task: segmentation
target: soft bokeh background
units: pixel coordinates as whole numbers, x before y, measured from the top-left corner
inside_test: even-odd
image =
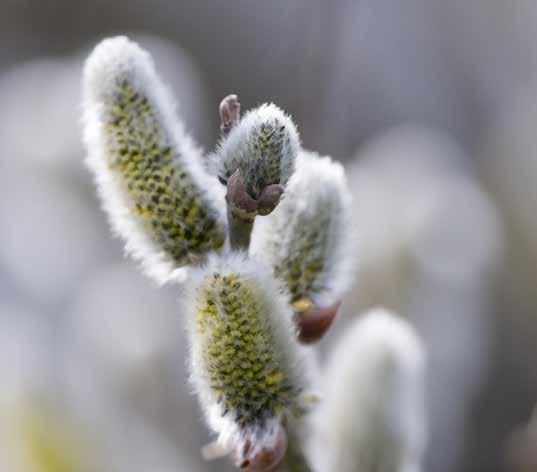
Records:
[[[84,164],[79,122],[81,65],[93,45],[104,36],[127,33],[152,53],[163,78],[176,93],[187,128],[208,151],[217,139],[219,98],[236,91],[245,109],[272,100],[294,116],[305,146],[344,161],[354,195],[355,255],[359,261],[357,280],[335,327],[321,347],[325,352],[336,342],[347,320],[380,303],[410,319],[429,348],[428,392],[430,440],[424,471],[536,471],[535,430],[525,428],[537,399],[537,2],[530,0],[400,0],[148,1],[0,0],[0,471],[187,471],[228,470],[225,461],[207,465],[200,458],[199,449],[209,438],[186,380],[184,334],[173,288],[158,289],[123,258],[120,242],[112,240]],[[48,469],[25,463],[28,455]],[[57,449],[70,452],[56,458]]]

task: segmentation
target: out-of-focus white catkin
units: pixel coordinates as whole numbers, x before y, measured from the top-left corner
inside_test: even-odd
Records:
[[[376,309],[354,322],[333,351],[319,384],[323,397],[319,406],[312,415],[310,440],[308,446],[310,461],[316,472],[416,472],[420,470],[420,464],[426,440],[426,427],[424,397],[424,348],[416,333],[407,322],[393,314],[382,309]]]

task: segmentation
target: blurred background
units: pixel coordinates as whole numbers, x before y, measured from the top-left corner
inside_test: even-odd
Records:
[[[530,422],[537,395],[537,45],[537,3],[532,0],[399,0],[149,1],[0,0],[0,382],[0,470],[9,472],[126,471],[150,472],[228,470],[227,462],[203,463],[198,449],[210,439],[187,381],[184,334],[174,288],[158,289],[122,256],[122,244],[112,239],[86,169],[80,129],[80,84],[83,59],[101,38],[126,33],[153,54],[159,72],[178,98],[183,119],[196,140],[209,152],[218,137],[217,104],[225,94],[238,92],[244,110],[271,100],[289,112],[298,124],[304,146],[340,160],[347,166],[354,199],[355,251],[359,267],[356,281],[334,329],[322,343],[323,352],[329,351],[350,319],[381,303],[412,321],[429,349],[427,386],[430,438],[424,468],[425,472],[537,471],[537,420]]]

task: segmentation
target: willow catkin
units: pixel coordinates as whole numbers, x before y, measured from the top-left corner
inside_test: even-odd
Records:
[[[248,440],[252,442],[252,447],[263,447],[264,442],[273,440],[281,419],[297,405],[297,396],[302,391],[302,377],[299,373],[299,356],[287,307],[271,278],[269,270],[240,254],[233,254],[223,257],[212,257],[207,266],[198,271],[189,282],[188,292],[184,297],[191,351],[191,364],[192,380],[208,422],[224,444],[234,447]]]
[[[84,116],[85,138],[88,151],[87,164],[95,175],[104,209],[108,214],[113,230],[125,240],[127,251],[142,263],[147,273],[161,282],[166,280],[174,269],[199,261],[209,251],[221,248],[225,239],[222,204],[212,192],[214,184],[201,166],[199,152],[185,133],[179,120],[174,112],[171,99],[158,77],[149,54],[125,37],[117,37],[102,41],[89,56],[84,69]]]
[[[294,166],[299,147],[299,137],[295,126],[290,117],[273,104],[265,104],[248,112],[231,130],[226,138],[222,140],[216,152],[212,157],[212,165],[221,182],[226,182],[239,169],[246,186],[246,190],[252,198],[258,199],[266,186],[273,184],[279,184],[285,186],[294,170]]]
[[[347,184],[343,167],[329,158],[305,151],[301,151],[297,160],[296,171],[290,180],[285,193],[277,208],[268,216],[256,220],[250,248],[251,255],[262,260],[273,268],[275,277],[282,281],[290,296],[290,303],[298,303],[302,300],[306,299],[320,306],[328,306],[340,301],[351,281],[356,258],[350,249],[353,235],[350,211],[351,197]]]

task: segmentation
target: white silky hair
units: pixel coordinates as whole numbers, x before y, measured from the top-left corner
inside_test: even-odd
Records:
[[[319,292],[310,294],[313,302],[325,307],[340,301],[353,279],[356,263],[356,257],[353,250],[354,227],[351,216],[352,197],[348,187],[343,166],[328,157],[322,157],[313,152],[301,150],[297,158],[296,169],[279,204],[270,215],[256,218],[250,246],[250,254],[255,257],[274,267],[280,261],[294,256],[290,249],[307,245],[308,240],[296,241],[297,229],[309,228],[326,232],[327,242],[325,247],[314,246],[310,249],[324,260],[324,269],[315,276],[322,288]],[[315,225],[315,221],[325,223],[319,226]]]
[[[223,191],[205,171],[202,165],[202,152],[186,132],[176,113],[171,94],[158,77],[151,57],[147,52],[123,35],[101,41],[95,48],[85,63],[83,77],[83,117],[84,139],[88,153],[86,164],[94,174],[102,206],[107,215],[114,234],[125,240],[125,251],[141,264],[143,271],[160,284],[173,280],[182,281],[186,277],[187,269],[178,267],[174,260],[153,240],[139,219],[130,212],[131,200],[118,178],[110,171],[107,150],[106,113],[107,107],[113,107],[122,81],[127,81],[129,85],[146,96],[153,109],[156,119],[166,141],[176,152],[177,157],[196,187],[203,189],[205,197],[218,214],[219,223],[224,224],[225,204]]]
[[[226,167],[232,160],[240,163],[241,167],[248,170],[247,174],[243,176],[245,183],[263,177],[257,174],[259,155],[254,149],[254,141],[255,131],[259,130],[263,124],[275,129],[276,125],[285,126],[286,133],[288,139],[284,140],[281,151],[279,167],[280,171],[280,184],[285,185],[294,171],[296,157],[299,151],[300,143],[299,135],[295,125],[290,117],[284,113],[281,109],[272,103],[264,104],[249,111],[231,131],[227,137],[220,142],[217,152],[210,156],[210,167],[213,173],[221,175],[225,172]]]
[[[212,254],[202,267],[193,269],[187,282],[183,285],[181,301],[183,317],[185,315],[190,347],[190,353],[188,362],[190,369],[190,379],[194,392],[197,396],[209,428],[218,435],[217,444],[224,450],[229,450],[247,439],[255,439],[252,443],[252,447],[260,448],[274,440],[280,418],[276,417],[266,422],[263,429],[257,426],[242,431],[231,414],[223,415],[223,407],[217,400],[215,393],[210,385],[209,375],[205,368],[204,355],[206,348],[203,341],[203,336],[199,331],[196,323],[198,299],[197,291],[203,284],[207,276],[218,273],[223,277],[236,274],[242,280],[254,281],[258,290],[269,304],[267,311],[268,323],[275,345],[274,350],[279,353],[283,363],[282,368],[295,385],[301,388],[309,378],[304,370],[308,365],[305,360],[305,354],[295,340],[296,334],[285,298],[275,283],[269,269],[258,262],[248,258],[246,253],[233,252],[223,255]]]
[[[319,384],[323,396],[321,402],[311,418],[308,452],[315,472],[412,472],[420,471],[427,435],[424,393],[425,354],[422,342],[408,322],[385,310],[378,308],[354,321],[331,354]]]

